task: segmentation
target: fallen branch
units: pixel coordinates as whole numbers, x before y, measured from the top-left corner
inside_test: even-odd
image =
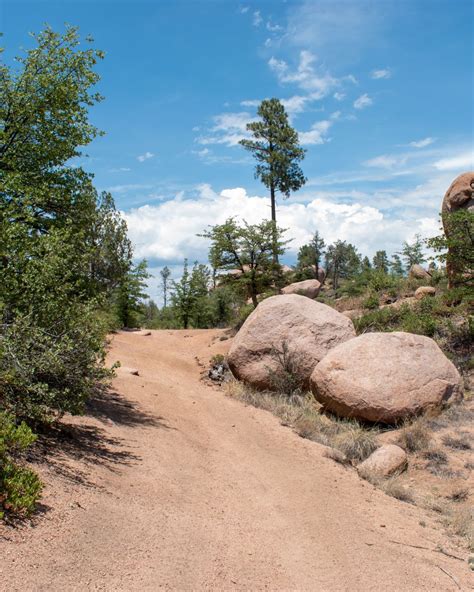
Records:
[[[458,582],[456,578],[446,570],[440,566],[438,565],[437,567],[449,577],[452,579],[452,580],[461,591],[461,587]]]

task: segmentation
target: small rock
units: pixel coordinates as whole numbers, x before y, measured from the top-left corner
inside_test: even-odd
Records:
[[[436,291],[434,287],[428,286],[420,286],[415,292],[415,297],[418,301],[426,297],[432,297],[436,295]]]
[[[407,462],[407,456],[405,451],[397,445],[389,444],[382,446],[376,450],[364,461],[358,465],[357,469],[358,473],[362,476],[369,474],[381,477],[386,477],[402,471],[406,468]]]
[[[138,369],[128,367],[124,366],[120,366],[117,370],[121,373],[124,374],[129,374],[137,376],[139,376],[139,372]]]

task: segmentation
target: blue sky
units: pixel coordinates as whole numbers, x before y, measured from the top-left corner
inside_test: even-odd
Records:
[[[235,214],[253,222],[270,215],[265,190],[253,177],[253,161],[237,142],[245,133],[245,123],[255,117],[257,103],[264,98],[276,96],[283,100],[308,154],[302,166],[309,182],[301,191],[279,205],[279,220],[294,240],[286,260],[291,263],[298,248],[317,228],[329,243],[339,238],[355,243],[363,254],[371,255],[380,247],[392,253],[418,232],[426,236],[437,233],[440,201],[452,178],[473,167],[473,55],[472,38],[473,4],[470,0],[307,0],[281,2],[187,1],[64,0],[60,2],[7,0],[0,1],[0,19],[8,61],[21,45],[29,46],[28,31],[39,31],[46,22],[58,30],[67,22],[79,26],[82,34],[93,34],[95,46],[106,51],[106,59],[98,66],[102,79],[98,88],[107,99],[92,110],[91,119],[107,134],[88,147],[84,167],[95,174],[97,188],[110,190],[126,216],[137,257],[147,257],[153,272],[166,263],[177,275],[183,258],[206,260],[206,240],[194,236],[206,226]]]

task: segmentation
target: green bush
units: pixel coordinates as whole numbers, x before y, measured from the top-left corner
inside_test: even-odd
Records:
[[[378,308],[379,304],[379,298],[377,293],[373,292],[372,291],[362,303],[363,308],[366,309],[374,309]]]
[[[34,422],[46,422],[67,412],[78,414],[82,413],[86,399],[98,390],[111,372],[102,365],[105,357],[104,338],[105,327],[101,326],[97,315],[91,305],[75,305],[71,303],[70,307],[63,311],[63,317],[45,329],[34,324],[29,316],[19,316],[11,324],[4,327],[0,335],[0,400],[2,408],[20,418]]]
[[[31,514],[40,496],[42,485],[37,475],[30,469],[19,465],[16,461],[17,457],[35,441],[36,437],[24,422],[17,426],[12,417],[4,412],[0,412],[0,518],[4,518],[5,512],[20,516],[27,516]]]

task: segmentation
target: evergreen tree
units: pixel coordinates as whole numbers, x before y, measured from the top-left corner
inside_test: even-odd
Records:
[[[423,253],[423,241],[418,233],[414,240],[411,244],[406,241],[403,244],[401,254],[405,262],[405,264],[408,269],[417,264],[421,264],[425,262],[426,258]]]
[[[161,279],[161,286],[163,293],[163,308],[167,308],[167,301],[169,289],[169,278],[171,274],[171,272],[167,266],[166,266],[160,271]]]
[[[318,270],[321,265],[325,250],[325,240],[320,236],[318,231],[316,231],[310,243],[302,246],[299,250],[297,257],[297,276],[318,279]]]
[[[131,268],[122,280],[118,289],[117,308],[118,317],[123,327],[129,328],[137,326],[142,309],[142,300],[148,297],[145,291],[146,285],[146,281],[150,276],[147,270],[147,262],[144,260]]]
[[[359,272],[361,267],[361,259],[355,247],[351,244],[344,241],[338,240],[334,244],[329,246],[326,253],[326,267],[328,274],[332,279],[334,291],[339,288],[339,280],[349,278]]]
[[[253,139],[244,139],[240,141],[241,145],[253,154],[257,162],[254,175],[270,190],[271,210],[271,219],[275,226],[273,255],[274,263],[278,263],[278,252],[276,222],[276,191],[280,192],[285,198],[289,197],[291,192],[299,189],[305,184],[306,180],[298,163],[304,159],[305,151],[300,146],[296,130],[290,126],[287,114],[281,102],[275,98],[263,100],[258,109],[259,121],[247,124],[247,130],[252,133]]]
[[[378,250],[373,258],[373,266],[375,270],[380,271],[384,273],[388,273],[390,263],[387,254],[385,250]]]
[[[402,277],[404,275],[404,271],[403,264],[399,255],[398,254],[394,254],[390,263],[390,269],[392,274],[398,277]]]
[[[248,295],[252,300],[254,307],[258,304],[257,295],[272,284],[277,266],[274,262],[273,255],[282,255],[288,241],[282,241],[283,230],[275,226],[272,221],[264,221],[259,224],[249,225],[244,221],[243,226],[239,226],[234,218],[230,218],[223,224],[214,226],[200,235],[211,240],[209,259],[211,264],[216,270],[225,271],[238,270],[240,275],[237,281],[246,286]]]

